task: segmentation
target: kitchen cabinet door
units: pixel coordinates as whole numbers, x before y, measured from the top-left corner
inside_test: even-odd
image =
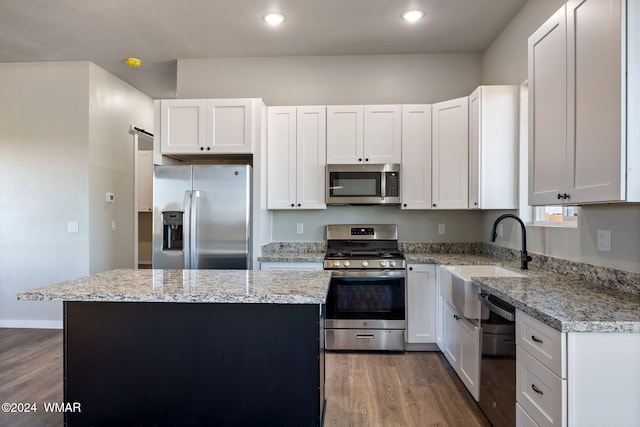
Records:
[[[402,142],[401,137],[401,119],[402,117],[400,105],[364,105],[364,118],[363,145],[364,163],[380,164],[389,163],[400,163]]]
[[[528,38],[529,108],[529,205],[557,204],[562,202],[561,195],[563,191],[566,171],[566,119],[567,111],[566,84],[566,15],[564,6]]]
[[[161,113],[161,146],[162,154],[196,154],[204,151],[206,146],[207,120],[207,100],[189,100],[162,100],[160,104]]]
[[[468,205],[468,152],[469,148],[468,121],[468,96],[443,102],[432,105],[432,152],[433,156],[432,161],[432,209],[466,209]]]
[[[514,85],[499,85],[495,86],[479,86],[469,97],[469,209],[517,209],[517,188],[518,184],[517,167],[518,143],[517,125],[518,109],[518,88]]]
[[[436,280],[435,275],[436,269],[435,265],[421,264],[408,265],[407,280],[407,343],[435,343],[436,327]]]
[[[587,203],[591,202],[625,200],[625,154],[626,140],[623,134],[622,104],[626,99],[621,86],[626,67],[622,62],[623,42],[621,0],[572,0],[567,3],[567,99],[570,100],[567,121],[567,170],[566,189],[570,203]]]
[[[432,188],[431,165],[432,161],[431,146],[432,128],[431,124],[432,118],[432,110],[431,105],[402,105],[402,169],[400,177],[401,181],[401,209],[432,209],[431,194]]]
[[[296,142],[296,162],[297,166],[296,181],[296,206],[303,209],[326,209],[325,195],[326,191],[326,106],[306,106],[297,108]]]
[[[479,401],[480,360],[481,356],[480,351],[480,335],[481,331],[479,326],[462,317],[459,321],[460,344],[459,363],[458,374],[465,385],[475,399]]]
[[[457,311],[449,304],[445,302],[443,305],[443,353],[445,357],[456,371],[458,370],[460,349],[461,347],[460,340],[459,321],[460,317]]]
[[[327,164],[356,164],[363,163],[364,159],[363,146],[363,120],[364,110],[363,106],[327,106]]]
[[[138,197],[138,212],[152,212],[153,208],[153,151],[149,150],[150,151],[137,151],[137,167]]]
[[[249,154],[253,152],[253,131],[252,127],[253,119],[253,99],[214,99],[207,102],[207,144],[206,151],[219,154],[224,153],[242,154],[243,153]]]
[[[267,118],[268,122],[267,137],[268,152],[267,157],[267,186],[268,190],[267,201],[269,209],[290,209],[295,208],[296,202],[297,144],[296,135],[296,107],[268,107]]]
[[[267,141],[268,209],[325,209],[326,137],[326,111],[324,106],[313,106],[309,107],[268,107],[268,136]]]

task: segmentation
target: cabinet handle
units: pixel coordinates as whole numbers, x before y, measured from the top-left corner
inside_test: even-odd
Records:
[[[406,202],[404,205],[403,203],[403,207],[407,207],[407,206]]]
[[[534,335],[533,336],[532,334],[531,339],[534,341],[538,343],[543,344],[544,341],[543,340],[539,338]]]
[[[370,160],[367,158],[365,158],[365,161],[367,162]]]
[[[359,158],[358,161],[361,162],[362,162],[362,158]]]
[[[301,207],[301,204],[299,202],[297,206],[300,207]]]
[[[409,270],[412,271],[413,271],[413,267],[409,267]]]
[[[569,199],[570,197],[570,195],[566,193],[563,194],[563,199]]]
[[[563,198],[562,194],[558,193],[557,195],[557,199],[560,200]]]
[[[203,151],[204,151],[204,147],[200,147],[200,150]]]
[[[544,395],[543,391],[538,388],[535,384],[532,384],[531,387],[533,390],[533,391],[542,396],[543,395]]]
[[[207,151],[211,150],[211,147],[207,147]]]
[[[295,207],[295,203],[294,205],[292,202],[291,207]]]
[[[431,205],[434,207],[438,206],[434,203]]]

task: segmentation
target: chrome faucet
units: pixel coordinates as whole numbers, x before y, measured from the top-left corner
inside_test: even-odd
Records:
[[[521,269],[528,269],[528,262],[532,260],[531,256],[528,255],[526,248],[526,228],[524,222],[517,215],[513,214],[503,214],[495,220],[492,229],[491,242],[495,242],[497,235],[497,226],[503,219],[508,218],[512,218],[519,222],[522,230],[522,241],[521,258],[520,256],[521,264]]]

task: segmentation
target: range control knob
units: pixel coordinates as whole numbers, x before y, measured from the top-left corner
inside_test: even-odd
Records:
[[[380,266],[384,268],[387,267],[387,263],[388,264],[386,260],[382,260],[381,262],[380,260]]]
[[[392,266],[390,267],[395,267],[397,266],[397,262],[395,261],[391,261],[390,265]]]
[[[344,260],[344,265],[345,267],[349,267],[350,265],[350,261],[346,260],[345,262]]]
[[[334,260],[333,266],[336,267],[340,267],[340,261],[336,260],[335,262]]]
[[[367,262],[369,261],[364,260],[363,262],[362,260],[362,265],[363,267],[367,267],[369,263]]]

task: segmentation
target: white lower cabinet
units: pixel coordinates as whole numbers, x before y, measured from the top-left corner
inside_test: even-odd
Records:
[[[477,324],[461,316],[457,310],[448,303],[444,301],[443,306],[443,339],[442,350],[445,356],[456,372],[466,387],[475,399],[479,400],[480,349],[481,329]]]
[[[435,265],[429,264],[414,264],[407,267],[406,289],[407,293],[406,297],[407,303],[407,330],[406,339],[407,343],[415,344],[436,343],[436,269]]]
[[[269,271],[278,270],[309,270],[307,271],[323,270],[323,262],[260,262],[260,270],[271,270]]]
[[[539,427],[531,417],[524,411],[520,405],[516,403],[516,427]]]
[[[538,426],[587,427],[614,426],[636,427],[640,425],[640,356],[640,333],[610,333],[580,332],[563,333],[518,310],[516,314],[516,414],[518,427]]]

